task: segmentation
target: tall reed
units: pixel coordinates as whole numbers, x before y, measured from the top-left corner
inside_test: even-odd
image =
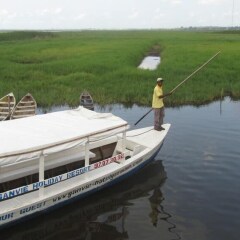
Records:
[[[158,76],[165,78],[164,91],[168,92],[195,70],[204,62],[221,49],[222,53],[217,58],[183,85],[171,97],[164,99],[167,105],[193,104],[197,105],[212,101],[221,97],[221,89],[224,89],[224,95],[228,95],[235,99],[240,99],[240,72],[239,65],[240,35],[229,32],[194,32],[172,31],[151,31],[91,31],[50,33],[38,32],[16,32],[0,33],[0,96],[13,92],[21,97],[30,91],[36,99],[39,106],[46,106],[66,104],[78,106],[80,93],[85,89],[89,91],[96,102],[100,104],[115,103],[147,105],[151,106],[152,92]],[[153,50],[161,55],[161,63],[156,71],[142,70],[137,68],[143,58]]]

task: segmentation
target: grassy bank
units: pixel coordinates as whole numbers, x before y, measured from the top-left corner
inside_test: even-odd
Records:
[[[18,99],[28,92],[32,93],[40,106],[46,106],[66,104],[78,106],[80,93],[86,88],[98,104],[115,103],[150,105],[156,78],[160,76],[166,79],[164,87],[165,92],[169,91],[217,52],[221,49],[221,54],[205,68],[177,90],[174,95],[164,101],[169,105],[193,104],[198,105],[220,98],[221,94],[230,96],[235,99],[240,99],[240,70],[239,66],[240,34],[224,32],[207,32],[153,31],[85,31],[81,32],[64,32],[54,33],[22,32],[0,33],[0,97],[12,91]],[[136,69],[143,57],[152,51],[159,52],[161,57],[161,65],[154,71]]]

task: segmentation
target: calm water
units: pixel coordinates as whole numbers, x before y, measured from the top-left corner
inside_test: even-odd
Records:
[[[146,56],[138,67],[138,68],[152,70],[158,69],[157,68],[160,63],[160,57],[154,56],[147,56],[147,58]]]
[[[32,220],[0,232],[0,239],[33,240],[67,239],[76,240],[82,239],[86,240],[97,239],[103,240],[126,239],[153,239],[170,240],[174,239],[199,240],[236,240],[240,239],[240,206],[239,202],[240,196],[240,102],[235,102],[225,99],[222,103],[216,102],[209,105],[197,108],[193,107],[170,108],[166,109],[165,122],[170,122],[172,126],[162,148],[155,161],[146,167],[136,175],[110,189],[105,190],[88,198],[52,212],[38,217]],[[103,109],[95,109],[102,111],[111,111],[125,119],[132,125],[143,115],[147,112],[148,108],[134,106],[127,109],[121,106],[117,105]],[[153,121],[153,113],[148,114],[136,127],[149,126]]]

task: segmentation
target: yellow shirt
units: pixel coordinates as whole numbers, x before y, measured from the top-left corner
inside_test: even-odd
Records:
[[[152,104],[152,108],[162,108],[164,106],[163,99],[164,98],[159,98],[159,96],[163,95],[163,92],[162,87],[161,87],[157,85],[156,86],[154,89],[153,96]]]

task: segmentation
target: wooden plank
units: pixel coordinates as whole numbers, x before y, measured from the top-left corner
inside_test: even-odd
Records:
[[[3,115],[9,115],[9,112],[1,112],[0,110],[0,114]]]
[[[0,110],[9,110],[9,107],[1,107],[0,105]],[[10,112],[11,110],[11,105],[10,107]]]
[[[35,104],[35,102],[33,101],[21,101],[22,104]]]
[[[27,105],[23,106],[19,105],[15,108],[18,109],[34,108],[35,110],[35,105]]]
[[[24,115],[16,115],[12,116],[12,119],[22,118],[27,117],[33,116],[36,114],[27,114],[29,115],[26,114]]]
[[[35,114],[35,109],[26,109],[22,110],[15,110],[15,113],[21,113],[30,112],[34,112]]]

